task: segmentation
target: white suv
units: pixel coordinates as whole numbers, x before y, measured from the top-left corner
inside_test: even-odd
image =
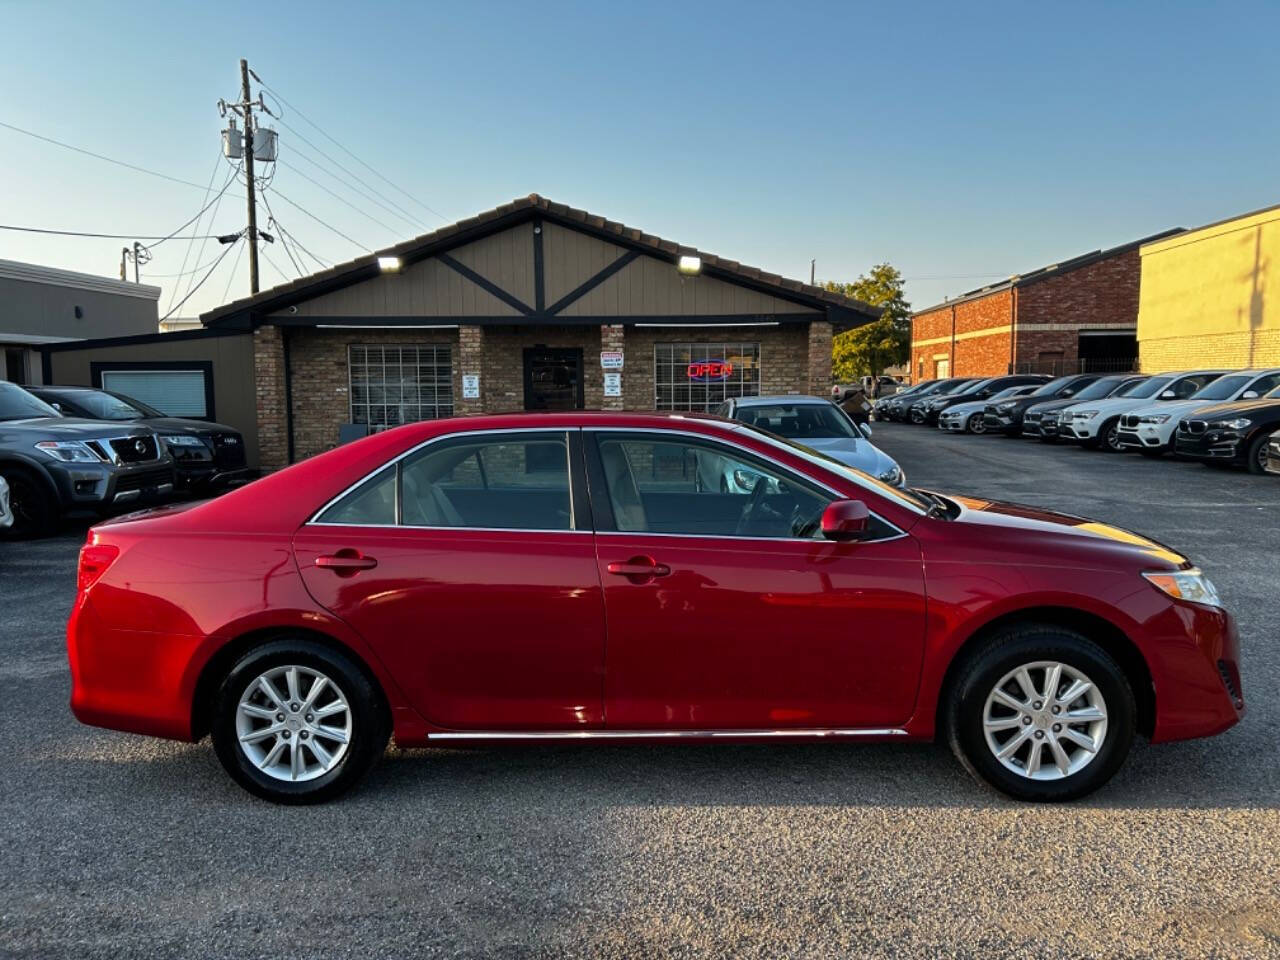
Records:
[[[1170,400],[1137,408],[1123,415],[1118,428],[1120,444],[1127,449],[1137,449],[1147,455],[1159,456],[1172,449],[1174,434],[1180,420],[1194,414],[1198,409],[1220,403],[1256,399],[1280,385],[1280,368],[1244,370],[1222,376],[1209,382],[1195,393],[1183,400]]]
[[[1078,403],[1061,411],[1059,434],[1063,439],[1078,441],[1089,447],[1099,447],[1114,452],[1122,451],[1119,434],[1120,420],[1123,415],[1158,401],[1185,400],[1206,385],[1229,371],[1223,370],[1201,370],[1197,371],[1171,372],[1154,375],[1123,396],[1118,395],[1099,400]]]

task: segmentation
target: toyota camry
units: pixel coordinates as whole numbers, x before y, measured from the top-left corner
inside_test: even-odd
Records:
[[[1062,802],[1091,792],[1114,775],[1138,734],[1156,742],[1215,735],[1243,715],[1236,628],[1209,580],[1182,554],[1140,535],[1089,520],[961,495],[896,488],[813,451],[744,424],[700,416],[565,413],[464,418],[412,424],[339,447],[206,503],[159,508],[94,526],[82,550],[68,637],[74,714],[85,723],[190,742],[207,736],[228,774],[253,794],[286,804],[315,802],[339,795],[371,768],[391,736],[403,747],[489,742],[732,740],[945,741],[973,775],[1016,799]],[[704,462],[728,462],[763,481],[728,492],[699,473]]]

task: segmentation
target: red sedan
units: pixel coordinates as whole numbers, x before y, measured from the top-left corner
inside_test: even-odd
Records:
[[[147,512],[96,526],[81,553],[78,592],[68,629],[73,711],[85,723],[187,741],[210,735],[230,776],[256,795],[293,804],[337,796],[370,768],[393,733],[401,747],[486,741],[729,739],[946,739],[968,770],[1012,797],[1067,801],[1099,787],[1121,766],[1135,733],[1159,742],[1217,734],[1243,715],[1236,628],[1208,580],[1181,555],[1146,538],[1096,522],[1002,503],[895,488],[751,427],[707,417],[573,413],[466,418],[409,425],[333,450],[206,503]]]

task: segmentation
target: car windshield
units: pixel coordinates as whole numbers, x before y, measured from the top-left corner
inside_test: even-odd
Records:
[[[139,403],[101,391],[78,391],[67,399],[85,409],[92,418],[117,421],[132,420],[157,414],[150,413]]]
[[[1208,384],[1187,399],[1216,401],[1229,400],[1237,392],[1245,387],[1254,377],[1248,374],[1223,377]]]
[[[847,416],[830,403],[781,403],[739,406],[735,419],[746,424],[788,439],[843,438],[860,436]]]
[[[1024,385],[1022,386],[1011,386],[997,392],[990,397],[988,401],[994,401],[1020,395],[1026,392],[1029,388]]]
[[[1082,390],[1071,399],[1075,401],[1091,400],[1104,398],[1112,394],[1120,380],[1105,378],[1096,381]]]
[[[978,391],[991,382],[992,377],[975,381],[968,384],[957,392],[958,395],[966,395]]]
[[[1137,390],[1147,382],[1147,378],[1138,378],[1126,382],[1112,393],[1107,395],[1113,397],[1126,397],[1135,394]]]
[[[1067,385],[1074,378],[1066,377],[1062,377],[1048,381],[1028,396],[1041,396],[1052,395],[1058,392],[1058,390]]]
[[[938,391],[938,396],[954,396],[963,393],[971,384],[970,380],[963,381],[954,383]]]
[[[15,384],[0,381],[0,421],[17,420],[46,417],[60,417],[59,411]]]
[[[1140,383],[1138,387],[1129,392],[1121,395],[1136,399],[1145,399],[1154,396],[1174,379],[1170,376],[1154,377]]]

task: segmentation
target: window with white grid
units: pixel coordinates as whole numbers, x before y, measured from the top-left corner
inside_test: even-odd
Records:
[[[658,410],[700,411],[709,412],[728,398],[760,395],[760,343],[706,343],[655,343],[655,405]]]
[[[453,415],[453,389],[451,351],[449,345],[350,345],[349,357],[351,422],[376,428]]]

